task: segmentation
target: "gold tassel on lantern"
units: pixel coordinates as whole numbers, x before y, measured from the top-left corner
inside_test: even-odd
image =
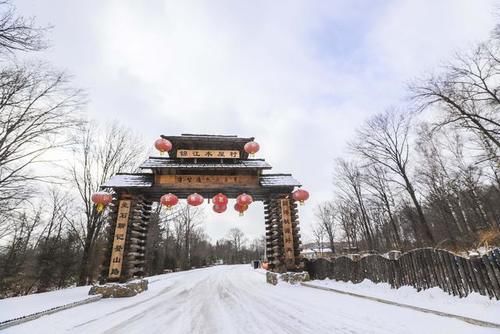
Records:
[[[96,209],[98,213],[101,213],[104,209],[105,208],[104,204],[100,203],[98,203]]]

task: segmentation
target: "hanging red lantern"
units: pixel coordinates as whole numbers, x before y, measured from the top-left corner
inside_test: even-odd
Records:
[[[202,204],[204,200],[203,196],[200,195],[196,193],[195,193],[188,196],[187,199],[188,204],[193,206],[197,206]]]
[[[244,145],[244,149],[250,156],[254,156],[254,154],[258,152],[260,148],[260,146],[257,142],[253,141],[249,142]]]
[[[162,138],[160,138],[156,140],[154,144],[156,149],[159,151],[160,151],[160,155],[163,155],[164,152],[169,152],[172,148],[172,144],[169,140]]]
[[[226,206],[228,202],[228,200],[227,196],[221,193],[216,194],[218,195],[213,196],[212,200],[215,205]]]
[[[298,189],[292,193],[293,199],[300,202],[301,205],[303,205],[305,200],[306,201],[309,197],[309,193],[305,190],[301,189]]]
[[[213,207],[213,211],[217,213],[222,213],[227,210],[227,205],[214,205]]]
[[[243,203],[243,205],[238,203],[235,203],[234,208],[237,212],[238,211],[240,216],[243,216],[245,211],[248,209],[248,205],[244,205]]]
[[[160,198],[160,203],[165,206],[169,209],[174,206],[178,203],[178,198],[176,195],[169,193],[164,195]]]
[[[245,205],[247,206],[249,205],[253,202],[253,198],[249,195],[245,193],[243,193],[238,196],[236,200],[238,204],[243,205],[241,206]]]
[[[91,199],[93,203],[97,205],[96,209],[98,213],[102,212],[107,205],[112,202],[112,195],[106,192],[102,191],[98,192],[96,192],[92,194]]]

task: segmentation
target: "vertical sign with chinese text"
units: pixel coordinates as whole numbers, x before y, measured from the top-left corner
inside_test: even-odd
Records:
[[[111,258],[108,276],[108,278],[116,279],[120,277],[122,269],[122,265],[124,252],[128,221],[130,212],[131,200],[120,200],[119,203],[118,213],[115,230],[113,244],[111,254]]]
[[[290,203],[289,199],[280,199],[281,211],[283,230],[284,250],[285,262],[288,268],[295,264],[295,260],[293,238],[293,231],[291,209]]]

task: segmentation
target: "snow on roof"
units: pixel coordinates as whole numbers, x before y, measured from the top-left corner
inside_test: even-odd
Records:
[[[153,184],[153,174],[117,174],[112,176],[109,180],[102,185],[101,188],[106,188],[110,187],[117,188],[124,187],[122,188],[137,187],[151,187]]]
[[[292,174],[269,174],[265,175],[265,174],[260,176],[260,184],[264,187],[268,187],[291,186],[301,186],[300,182],[295,179],[290,175]]]
[[[166,158],[150,157],[139,167],[143,169],[150,168],[165,168],[188,169],[207,169],[205,168],[214,169],[271,169],[271,165],[270,165],[262,159],[238,160],[232,162],[222,163],[201,163],[185,162],[181,162],[177,159]]]

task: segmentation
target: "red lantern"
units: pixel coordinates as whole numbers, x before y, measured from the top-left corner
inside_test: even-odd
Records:
[[[93,194],[92,193],[91,199],[93,203],[97,206],[96,208],[98,213],[102,212],[107,205],[112,202],[112,195],[106,192],[102,191],[101,191]]]
[[[292,193],[293,199],[300,202],[301,205],[303,205],[305,200],[306,200],[309,198],[309,194],[306,190],[300,189],[298,189]]]
[[[236,200],[238,204],[242,205],[240,206],[246,205],[246,206],[250,205],[253,201],[253,198],[249,195],[245,193],[243,193],[238,196]]]
[[[257,142],[253,141],[252,141],[245,144],[244,147],[245,152],[246,152],[251,156],[252,156],[259,151],[260,147],[260,146]]]
[[[222,213],[227,210],[227,205],[214,205],[213,207],[213,211],[217,213]]]
[[[178,197],[175,195],[170,193],[163,195],[160,199],[160,203],[165,206],[169,209],[174,206],[178,203]]]
[[[217,205],[222,206],[226,206],[228,202],[228,200],[227,196],[221,193],[219,193],[212,198],[214,204]]]
[[[245,211],[248,209],[248,205],[244,205],[237,203],[235,203],[234,208],[237,212],[238,211],[240,216],[243,216]]]
[[[154,144],[156,149],[159,151],[160,151],[160,155],[163,155],[164,152],[169,152],[172,148],[172,144],[169,140],[162,138],[160,138],[156,140]]]
[[[200,205],[203,203],[204,199],[202,196],[196,193],[195,193],[193,194],[192,194],[187,197],[187,201],[189,205],[196,206]]]

